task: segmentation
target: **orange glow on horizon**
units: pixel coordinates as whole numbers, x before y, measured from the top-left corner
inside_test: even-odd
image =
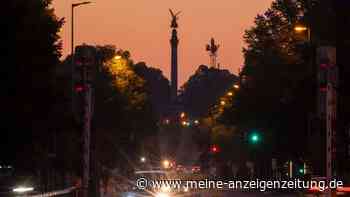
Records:
[[[170,70],[170,45],[169,41],[171,32],[170,27],[171,18],[168,9],[171,8],[181,11],[178,22],[179,26],[178,30],[179,42],[178,52],[179,58],[179,87],[189,78],[201,64],[209,65],[209,57],[204,45],[213,36],[221,45],[218,54],[218,61],[223,69],[227,69],[235,74],[243,62],[242,47],[244,46],[243,39],[244,31],[253,25],[256,15],[265,11],[271,4],[272,0],[222,0],[219,4],[209,0],[197,1],[180,0],[176,1],[168,0],[155,0],[151,3],[145,0],[135,0],[125,1],[106,0],[102,1],[96,1],[92,4],[75,9],[74,23],[75,33],[75,46],[83,43],[95,45],[102,45],[111,44],[131,52],[131,58],[135,62],[144,61],[150,66],[160,68],[169,80]],[[60,33],[63,43],[63,58],[70,53],[71,25],[71,16],[70,9],[72,3],[78,3],[84,0],[53,0],[53,7],[57,16],[65,18],[65,23]]]

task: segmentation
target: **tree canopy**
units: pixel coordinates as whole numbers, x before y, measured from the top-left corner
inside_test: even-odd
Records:
[[[244,38],[246,45],[243,50],[245,65],[240,75],[241,79],[241,87],[232,101],[232,106],[226,110],[220,120],[236,126],[244,133],[258,128],[265,136],[264,140],[266,153],[282,159],[292,158],[307,157],[307,132],[309,128],[309,122],[310,114],[316,110],[316,97],[317,83],[314,65],[310,63],[314,55],[312,51],[316,44],[333,43],[335,37],[332,37],[334,29],[327,29],[319,23],[318,17],[323,18],[331,23],[335,16],[333,12],[326,8],[330,1],[308,1],[300,0],[292,1],[274,0],[269,9],[255,18],[254,26],[245,31]],[[294,30],[295,26],[301,24],[311,29],[311,40],[307,40],[307,32],[302,35]],[[298,144],[298,146],[289,146],[292,144]]]
[[[52,1],[46,0],[15,0],[3,2],[2,6],[3,10],[1,15],[2,20],[7,19],[6,23],[2,23],[3,32],[2,47],[4,48],[2,56],[2,67],[3,77],[1,98],[2,110],[5,115],[1,125],[3,133],[1,140],[1,152],[2,158],[7,162],[14,162],[20,158],[17,164],[23,164],[24,158],[28,158],[26,166],[40,165],[40,159],[34,162],[33,156],[41,158],[47,157],[48,149],[49,145],[47,139],[52,129],[51,121],[53,100],[55,99],[53,84],[53,69],[59,62],[61,45],[58,33],[63,24],[64,20],[55,16],[54,11],[50,5]]]

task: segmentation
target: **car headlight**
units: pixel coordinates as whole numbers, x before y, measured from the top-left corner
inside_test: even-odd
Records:
[[[32,191],[35,189],[32,187],[26,187],[21,186],[13,188],[13,190],[11,191],[18,193],[23,193]]]
[[[165,185],[161,187],[161,192],[162,192],[166,193],[171,191],[171,190],[170,186],[165,186]]]
[[[159,193],[158,193],[154,196],[157,197],[170,197],[170,195],[166,193],[161,192]]]

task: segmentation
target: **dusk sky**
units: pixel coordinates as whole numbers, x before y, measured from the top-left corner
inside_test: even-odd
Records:
[[[75,44],[78,45],[83,43],[103,45],[112,44],[119,48],[131,51],[133,62],[145,61],[147,65],[161,69],[166,77],[169,78],[170,72],[170,22],[171,18],[168,9],[171,8],[176,11],[182,10],[178,22],[179,26],[178,35],[180,40],[179,47],[179,85],[184,83],[200,64],[209,64],[209,57],[204,47],[209,41],[211,37],[215,38],[220,45],[218,56],[218,61],[224,69],[229,69],[232,73],[237,73],[239,66],[243,64],[242,50],[244,30],[253,25],[254,17],[268,8],[273,0],[200,0],[123,0],[93,0],[93,4],[85,5],[75,9]],[[53,4],[57,16],[66,18],[66,22],[61,33],[63,44],[63,57],[70,53],[70,46],[71,20],[70,7],[72,3],[81,2],[76,0],[54,0]]]

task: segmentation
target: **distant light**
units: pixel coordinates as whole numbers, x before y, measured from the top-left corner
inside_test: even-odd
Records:
[[[225,101],[221,101],[220,103],[221,105],[225,105],[227,103]]]
[[[169,194],[161,192],[159,193],[158,193],[154,196],[159,197],[169,197]]]
[[[198,122],[200,121],[196,120],[194,122],[196,125],[200,123]]]
[[[79,84],[78,83],[75,87],[75,91],[79,93],[83,91],[85,90],[83,89],[85,89],[83,85]]]
[[[182,112],[180,115],[181,118],[184,118],[186,116],[185,112]]]
[[[253,133],[252,135],[251,133],[250,140],[252,143],[258,143],[259,140],[260,142],[260,138],[259,134],[255,133]]]
[[[118,60],[122,58],[122,56],[121,55],[117,55],[113,58],[117,60]]]
[[[302,169],[299,169],[299,173],[303,174],[304,173],[304,169],[300,168]]]
[[[187,125],[187,122],[186,121],[182,121],[182,125],[185,126]]]
[[[166,193],[171,191],[171,189],[169,185],[163,185],[161,188],[162,193],[163,192],[167,192]]]
[[[294,30],[298,32],[305,31],[307,30],[307,27],[303,26],[298,26],[294,27]]]
[[[219,149],[217,145],[213,145],[211,148],[211,152],[214,153],[218,153],[219,151]]]
[[[144,163],[146,162],[146,158],[145,157],[141,157],[140,160],[143,164]]]
[[[13,191],[13,192],[22,193],[32,191],[35,189],[32,187],[16,187],[18,188],[14,188]]]
[[[241,87],[237,84],[236,84],[233,86],[235,89],[239,89]]]
[[[229,96],[233,96],[233,92],[228,92],[227,95]]]
[[[169,160],[163,160],[163,162],[162,163],[164,168],[169,168],[170,164]]]
[[[167,118],[165,121],[166,124],[169,124],[170,122],[169,118],[168,120]]]

